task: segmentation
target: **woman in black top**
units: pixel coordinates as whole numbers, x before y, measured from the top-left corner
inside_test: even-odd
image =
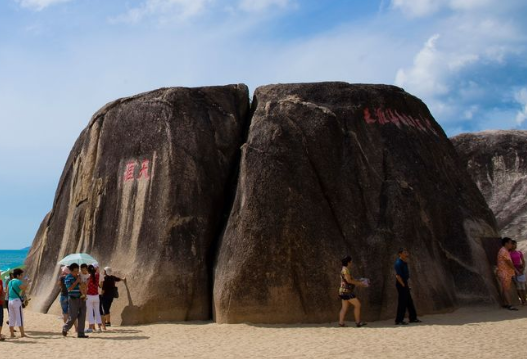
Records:
[[[101,312],[103,316],[103,320],[106,326],[111,326],[111,321],[110,312],[111,306],[115,297],[116,289],[115,283],[121,281],[126,282],[126,278],[120,278],[112,275],[112,269],[109,267],[104,267],[104,279],[102,284],[101,307]]]

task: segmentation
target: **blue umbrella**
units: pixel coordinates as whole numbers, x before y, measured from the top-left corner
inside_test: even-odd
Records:
[[[98,264],[97,260],[88,254],[84,253],[75,253],[67,256],[57,263],[68,266],[74,263],[81,265],[81,264],[85,264],[89,265]]]

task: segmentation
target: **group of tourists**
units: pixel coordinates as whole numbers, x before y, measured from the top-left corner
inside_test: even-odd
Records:
[[[398,252],[398,257],[394,265],[395,279],[395,284],[398,294],[398,301],[395,325],[407,325],[410,323],[421,323],[422,321],[418,319],[416,310],[412,299],[409,281],[410,276],[408,267],[409,253],[407,249],[401,248]],[[350,305],[354,307],[354,316],[357,327],[362,327],[368,324],[361,320],[361,303],[354,293],[355,286],[362,287],[368,287],[370,282],[366,279],[354,279],[351,274],[352,258],[348,256],[342,259],[341,282],[339,290],[339,295],[342,305],[339,315],[339,327],[346,327],[345,321],[345,317]],[[409,314],[409,322],[404,320],[407,310]]]
[[[503,301],[503,308],[514,311],[519,310],[512,305],[510,292],[512,283],[515,285],[518,297],[522,306],[527,305],[526,287],[525,264],[523,253],[517,249],[517,242],[510,238],[506,237],[502,239],[502,246],[498,253],[497,260],[497,268],[496,275],[499,280],[501,296]],[[412,299],[409,281],[410,276],[408,267],[409,253],[404,247],[398,250],[398,257],[394,265],[395,285],[398,295],[398,303],[395,321],[395,325],[407,325],[410,323],[421,323],[417,316],[416,310]],[[367,324],[361,320],[361,303],[354,293],[354,287],[367,287],[368,283],[363,279],[355,280],[351,274],[352,259],[348,256],[342,260],[341,283],[339,290],[339,296],[341,299],[342,305],[339,317],[339,326],[345,327],[345,317],[350,305],[354,307],[354,316],[357,327],[362,327]],[[409,315],[408,321],[404,321],[407,310]]]
[[[99,268],[97,264],[90,265],[73,263],[62,268],[62,272],[57,284],[61,289],[60,301],[63,315],[64,323],[62,330],[62,335],[67,336],[69,330],[74,326],[78,338],[89,338],[85,333],[90,333],[96,330],[100,332],[107,329],[111,324],[111,307],[114,299],[118,297],[118,291],[115,283],[121,281],[126,281],[126,278],[121,278],[114,276],[111,267],[104,267],[104,278],[102,282],[100,281]],[[89,327],[85,330],[86,315],[87,314]]]
[[[98,264],[88,265],[74,263],[68,266],[63,266],[57,283],[60,288],[60,303],[63,321],[62,335],[67,336],[69,330],[74,326],[78,338],[89,338],[86,334],[96,331],[101,332],[111,325],[111,307],[114,299],[119,297],[116,282],[126,282],[126,278],[120,278],[113,275],[112,268],[106,266],[103,270],[103,277],[101,281]],[[23,309],[27,303],[24,292],[28,286],[28,278],[23,279],[23,269],[15,269],[10,273],[10,277],[5,284],[0,280],[0,341],[4,341],[5,337],[1,335],[4,319],[4,303],[6,303],[9,317],[8,323],[11,338],[15,338],[16,327],[20,332],[20,336],[25,338]],[[86,316],[89,327],[85,329]]]

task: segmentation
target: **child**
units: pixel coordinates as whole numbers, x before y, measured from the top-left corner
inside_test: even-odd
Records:
[[[81,272],[80,274],[81,278],[80,289],[81,293],[81,297],[79,297],[83,300],[86,300],[87,296],[88,284],[88,282],[90,278],[90,273],[88,272],[88,268],[87,264],[81,264],[81,268],[80,266]]]

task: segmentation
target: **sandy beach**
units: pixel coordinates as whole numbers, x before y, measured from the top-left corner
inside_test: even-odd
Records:
[[[527,353],[524,344],[519,344],[527,331],[527,308],[521,308],[519,312],[512,312],[495,308],[479,308],[464,308],[450,314],[422,316],[424,323],[405,327],[396,327],[389,321],[371,323],[365,328],[338,328],[335,323],[316,325],[223,325],[207,322],[177,323],[122,327],[112,327],[108,332],[91,334],[89,339],[77,339],[72,334],[64,339],[60,333],[61,321],[56,315],[26,312],[26,328],[29,338],[10,340],[0,343],[2,353],[14,353],[21,358],[55,358],[100,356],[115,358],[248,358],[412,358],[514,358]],[[7,335],[8,331],[4,325],[3,334]]]

